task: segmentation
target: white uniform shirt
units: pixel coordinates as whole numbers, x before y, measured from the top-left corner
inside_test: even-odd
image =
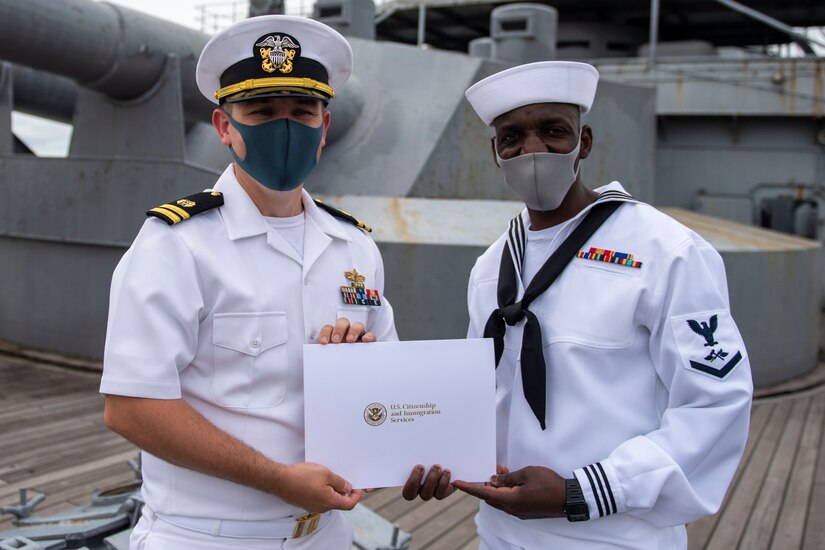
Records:
[[[265,216],[264,218],[270,226],[272,230],[277,231],[281,236],[293,249],[302,259],[303,255],[303,245],[305,224],[306,216],[302,211],[299,215],[287,218],[269,217]]]
[[[522,285],[525,289],[546,261],[548,257],[554,253],[561,243],[561,239],[557,238],[569,222],[569,221],[544,229],[535,231],[528,228],[525,234],[526,240],[524,252],[523,266],[521,272],[521,279]]]
[[[576,256],[549,289],[529,306],[540,321],[547,376],[546,431],[542,431],[523,394],[519,357],[524,322],[507,328],[504,353],[497,369],[497,460],[514,471],[529,465],[545,466],[580,481],[590,511],[591,521],[571,523],[564,519],[521,520],[482,503],[477,522],[511,543],[527,548],[636,549],[687,548],[684,524],[717,511],[743,451],[748,431],[752,384],[746,351],[730,313],[724,265],[718,253],[700,236],[647,204],[626,202],[608,219],[581,249],[585,254],[592,248],[630,254],[642,265],[636,268]],[[507,239],[504,235],[477,260],[469,281],[470,337],[482,337],[489,314],[497,308],[496,295],[500,258]],[[588,207],[557,235],[560,243],[587,213]],[[624,191],[616,182],[597,191]],[[519,278],[518,300],[525,289]],[[521,220],[529,227],[526,209]],[[706,332],[710,340],[690,327]]]
[[[352,323],[360,321],[382,341],[397,339],[391,306],[383,295],[384,279],[382,259],[374,242],[360,230],[320,210],[305,191],[302,198],[306,219],[302,257],[269,225],[237,181],[231,164],[214,187],[224,195],[225,204],[170,227],[156,218],[147,219],[134,242],[117,267],[113,276],[101,393],[157,399],[183,399],[216,426],[277,462],[289,464],[304,462],[304,417],[302,345],[316,342],[320,328],[345,315]],[[286,517],[303,511],[272,495],[171,464],[143,452],[143,496],[148,506],[158,513],[232,520],[262,520]],[[366,277],[365,288],[379,290],[381,307],[345,304],[339,287],[350,285],[343,273],[354,268]]]

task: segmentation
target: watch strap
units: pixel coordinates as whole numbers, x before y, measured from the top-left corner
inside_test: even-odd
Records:
[[[568,521],[572,522],[581,521],[586,521],[590,519],[589,508],[583,494],[579,481],[575,478],[565,480],[565,502],[564,511]]]

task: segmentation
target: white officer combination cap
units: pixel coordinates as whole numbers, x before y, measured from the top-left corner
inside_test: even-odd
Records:
[[[580,106],[582,114],[590,110],[594,99],[599,76],[595,67],[585,63],[561,61],[543,61],[513,67],[492,75],[471,86],[465,93],[467,99],[483,122],[490,127],[497,117],[522,106],[540,103],[566,103]]]
[[[265,15],[240,21],[214,35],[205,46],[200,56],[196,71],[196,79],[200,92],[213,103],[234,102],[263,97],[314,97],[327,101],[346,83],[352,71],[352,50],[345,38],[331,27],[309,18],[281,15]]]

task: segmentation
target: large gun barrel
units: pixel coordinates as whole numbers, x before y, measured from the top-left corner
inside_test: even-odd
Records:
[[[69,124],[72,123],[73,113],[78,90],[78,84],[72,80],[58,75],[49,74],[19,65],[11,65],[15,110],[29,114]]]
[[[17,64],[70,78],[84,86],[119,100],[135,99],[151,90],[161,76],[168,55],[173,54],[179,59],[181,68],[181,90],[187,119],[208,121],[213,105],[202,96],[197,88],[194,76],[198,56],[209,37],[199,31],[116,5],[88,0],[26,0],[0,0],[0,58]]]

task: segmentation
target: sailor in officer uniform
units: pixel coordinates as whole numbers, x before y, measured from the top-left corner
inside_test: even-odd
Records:
[[[580,120],[593,103],[598,77],[597,69],[584,63],[540,62],[510,68],[469,87],[465,95],[482,120],[494,129],[493,152],[508,187],[526,204],[524,211],[510,222],[509,230],[477,260],[468,282],[469,338],[494,337],[497,363],[497,459],[500,473],[482,487],[458,481],[452,486],[483,499],[476,521],[483,549],[687,549],[685,524],[718,510],[743,451],[748,431],[752,386],[748,356],[730,311],[724,266],[718,253],[700,236],[654,208],[631,197],[617,181],[591,191],[582,184],[578,165],[587,158],[593,143],[593,131]],[[423,476],[420,467],[405,490],[406,496],[445,497],[450,491],[441,474],[430,472],[420,490],[416,484]]]
[[[131,549],[253,548],[350,549],[353,530],[339,509],[352,509],[361,495],[345,480],[320,465],[304,462],[304,417],[302,347],[306,343],[396,340],[392,309],[383,294],[384,278],[382,259],[366,225],[347,214],[312,199],[302,186],[321,154],[330,120],[326,105],[349,79],[353,56],[347,41],[332,28],[310,19],[276,15],[246,19],[215,35],[206,45],[197,64],[197,82],[202,93],[214,103],[213,126],[235,159],[210,190],[155,206],[113,276],[101,393],[106,394],[106,424],[142,449],[144,512],[131,537]]]

